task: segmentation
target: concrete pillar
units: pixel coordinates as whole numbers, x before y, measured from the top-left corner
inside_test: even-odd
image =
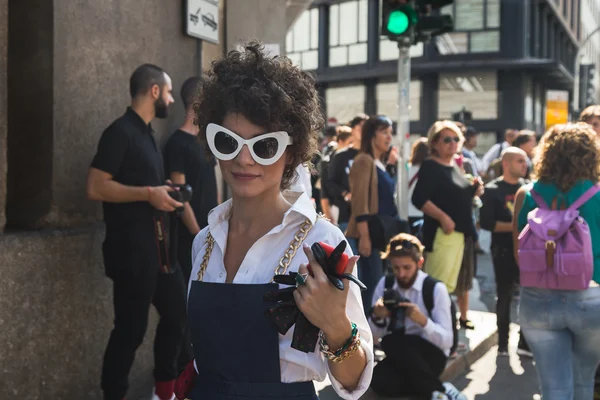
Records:
[[[235,49],[238,44],[253,39],[257,39],[266,44],[279,44],[281,54],[285,54],[285,42],[287,30],[286,16],[287,6],[287,2],[280,0],[227,0],[226,8],[227,12],[226,35],[226,47],[227,51]]]
[[[0,0],[0,233],[3,229],[6,221],[5,211],[6,203],[6,176],[7,170],[6,166],[7,148],[7,67],[8,45],[8,0]]]

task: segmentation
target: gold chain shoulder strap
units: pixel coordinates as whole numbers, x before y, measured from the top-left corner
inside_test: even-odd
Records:
[[[275,270],[275,275],[286,274],[289,265],[300,247],[308,235],[313,226],[310,220],[306,219],[301,226],[290,243],[284,254],[280,260]],[[208,266],[208,264],[214,245],[214,239],[209,230],[205,242],[206,248],[200,268],[197,275],[197,280],[202,281],[205,272]],[[316,219],[323,218],[320,214]]]

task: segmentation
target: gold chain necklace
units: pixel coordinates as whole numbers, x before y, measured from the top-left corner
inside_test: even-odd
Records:
[[[290,243],[283,256],[279,261],[278,265],[275,269],[275,275],[281,275],[286,274],[288,267],[299,248],[306,238],[313,226],[310,220],[306,219],[301,226]],[[200,268],[197,275],[198,281],[202,281],[214,246],[215,241],[209,230],[205,242],[206,248]],[[323,218],[319,213],[316,218]]]

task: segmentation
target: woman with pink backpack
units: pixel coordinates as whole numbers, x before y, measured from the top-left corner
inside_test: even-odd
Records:
[[[586,400],[594,397],[594,376],[600,357],[600,255],[600,140],[588,124],[556,125],[548,131],[541,140],[535,165],[536,182],[519,189],[516,196],[513,229],[522,289],[520,311],[520,320],[523,331],[534,355],[544,400]]]

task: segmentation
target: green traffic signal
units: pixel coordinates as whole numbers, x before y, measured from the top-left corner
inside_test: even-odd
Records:
[[[406,31],[409,27],[410,23],[408,15],[405,12],[396,10],[390,13],[387,25],[387,30],[392,33],[396,35],[400,35]]]

